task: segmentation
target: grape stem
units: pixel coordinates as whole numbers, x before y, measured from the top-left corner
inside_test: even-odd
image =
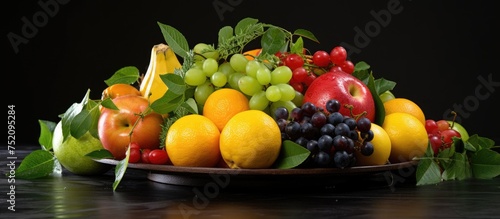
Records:
[[[453,128],[454,126],[457,115],[458,114],[454,111],[451,111],[451,114],[453,114],[453,118],[452,123],[450,126],[450,128]]]
[[[349,104],[344,104],[344,107],[348,109],[349,109],[349,110],[351,117],[352,117],[356,120],[357,120],[361,117],[366,115],[368,113],[365,111],[361,112],[363,113],[355,114],[353,112],[354,106]]]

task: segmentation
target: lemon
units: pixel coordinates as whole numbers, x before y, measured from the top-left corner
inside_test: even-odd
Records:
[[[277,159],[281,149],[281,133],[277,124],[273,118],[261,110],[248,110],[236,114],[229,120],[222,130],[220,138],[220,149],[222,157],[230,168],[269,168]]]
[[[385,116],[385,118],[382,127],[385,130],[389,137],[391,142],[391,153],[389,159],[390,163],[395,163],[409,161],[416,157],[421,157],[425,152],[428,145],[428,136],[424,125],[415,117],[407,113],[396,112]]]
[[[383,165],[387,163],[391,152],[391,141],[389,136],[385,130],[380,126],[372,122],[370,129],[373,131],[374,135],[373,139],[370,141],[373,145],[374,149],[373,153],[369,156],[364,156],[358,151],[356,151],[356,164],[357,166]]]
[[[196,114],[190,114],[180,118],[173,123],[167,131],[165,143],[166,150],[171,162],[175,166],[204,167],[213,167],[217,165],[220,159],[219,141],[220,133],[218,128],[211,120],[204,116]]]
[[[77,139],[72,136],[68,136],[64,142],[63,139],[62,122],[59,122],[54,129],[53,134],[52,146],[55,156],[61,165],[70,172],[79,175],[95,175],[102,174],[108,171],[112,166],[104,164],[95,161],[89,157],[84,155],[96,150],[103,149],[101,141],[93,136],[88,132],[79,138]]]

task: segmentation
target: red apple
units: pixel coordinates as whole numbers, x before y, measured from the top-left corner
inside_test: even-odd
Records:
[[[355,116],[366,111],[366,117],[373,122],[375,117],[375,104],[371,93],[367,85],[353,75],[340,71],[336,71],[334,72],[329,72],[319,76],[313,81],[305,92],[303,102],[310,102],[321,108],[325,109],[326,102],[331,99],[336,99],[340,102],[342,106],[339,112],[345,115],[352,116],[349,109],[344,107],[345,103],[353,106],[352,112]]]
[[[128,145],[132,142],[136,143],[143,149],[151,149],[151,150],[159,148],[160,140],[159,140],[162,130],[163,118],[160,114],[153,112],[146,114],[142,120],[140,114],[145,114],[145,111],[148,110],[148,100],[142,96],[132,95],[118,96],[112,100],[119,110],[115,110],[107,108],[103,108],[98,123],[98,134],[104,148],[111,152],[116,159],[120,160],[124,158]]]

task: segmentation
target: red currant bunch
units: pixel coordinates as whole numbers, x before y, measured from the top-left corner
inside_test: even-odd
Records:
[[[278,53],[277,56],[281,59],[281,64],[289,67],[292,71],[292,77],[290,81],[290,84],[295,90],[304,94],[307,88],[318,76],[327,72],[331,72],[342,71],[350,74],[354,72],[354,65],[351,61],[347,59],[347,52],[345,48],[341,46],[336,46],[329,52],[322,50],[318,50],[311,55],[307,55],[305,49],[302,54],[294,53]]]
[[[161,165],[164,164],[168,164],[169,162],[169,158],[167,153],[166,150],[162,149],[141,149],[141,147],[136,143],[131,143],[130,146],[130,150],[129,163],[136,163],[157,164]]]
[[[461,134],[459,132],[452,128],[449,122],[445,120],[440,120],[436,121],[431,119],[427,119],[425,125],[426,130],[429,138],[429,141],[433,150],[435,156],[441,151],[445,149],[450,148],[453,143],[453,137],[461,138]]]

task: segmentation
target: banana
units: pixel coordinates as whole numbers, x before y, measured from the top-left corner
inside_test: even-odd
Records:
[[[140,84],[140,89],[141,95],[149,99],[152,104],[155,101],[160,98],[167,92],[168,88],[165,83],[161,80],[160,75],[174,73],[174,70],[180,68],[182,66],[173,50],[166,44],[161,43],[153,46],[151,51],[150,62],[146,73]]]

